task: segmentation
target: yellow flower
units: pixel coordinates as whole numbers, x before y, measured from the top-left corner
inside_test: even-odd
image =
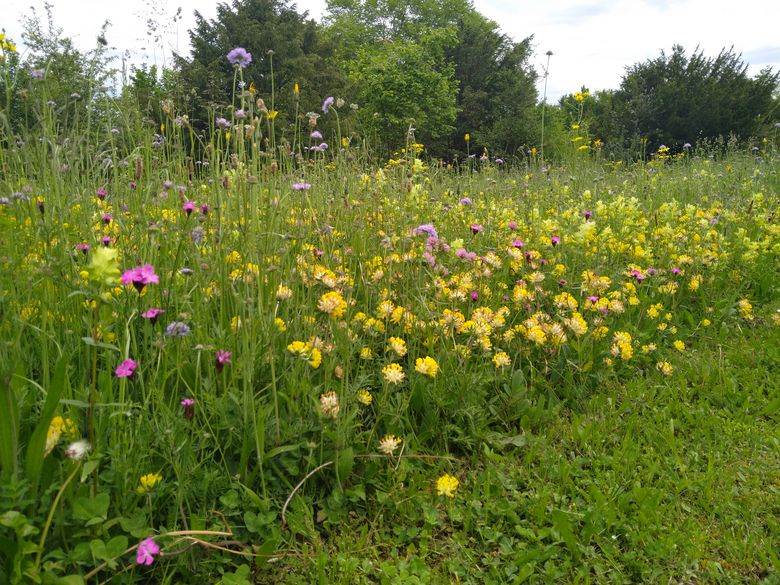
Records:
[[[297,96],[299,93],[299,84],[296,82],[295,82],[293,90],[294,90],[294,94]]]
[[[334,419],[338,416],[340,409],[339,400],[337,394],[332,391],[320,396],[320,411],[323,417]]]
[[[59,441],[63,434],[70,439],[73,440],[78,437],[78,430],[74,422],[70,419],[59,416],[55,416],[51,421],[48,429],[44,453],[44,457],[50,454]]]
[[[438,364],[434,359],[429,356],[424,357],[426,358],[417,358],[415,365],[415,371],[428,376],[432,378],[435,378],[438,372],[439,368]]]
[[[271,110],[268,112],[268,116],[269,120],[273,120],[277,117],[279,112],[275,110]]]
[[[457,478],[448,474],[445,474],[437,479],[437,495],[453,498],[460,482]]]
[[[318,306],[319,310],[336,319],[341,318],[344,314],[346,310],[346,303],[341,294],[335,291],[331,291],[323,294],[318,302]]]
[[[231,318],[230,326],[231,330],[233,333],[237,333],[240,329],[242,325],[242,321],[240,316],[235,316]]]
[[[399,384],[405,379],[405,374],[402,368],[399,364],[395,363],[391,363],[386,366],[382,369],[382,373],[387,383],[394,384]]]
[[[671,376],[673,372],[673,369],[670,363],[666,361],[661,361],[656,364],[656,368],[663,374],[667,376]]]
[[[282,319],[277,317],[274,321],[276,327],[279,332],[284,332],[288,329],[287,328],[285,321]]]
[[[403,339],[396,337],[390,337],[388,340],[388,351],[392,351],[399,357],[404,357],[407,353],[407,349],[405,341]]]
[[[378,451],[386,455],[391,455],[397,450],[400,445],[402,441],[394,435],[388,434],[383,437],[379,442]]]
[[[139,484],[136,491],[140,494],[145,494],[152,490],[162,479],[161,474],[157,473],[151,473],[143,475],[140,479]]]
[[[369,391],[365,389],[360,389],[357,393],[358,402],[366,406],[370,406],[373,400],[373,397]]]
[[[511,365],[511,360],[506,352],[497,352],[493,357],[492,361],[496,368],[500,368],[505,367]]]
[[[685,343],[682,341],[678,339],[673,342],[673,346],[680,352],[684,352],[686,348]]]

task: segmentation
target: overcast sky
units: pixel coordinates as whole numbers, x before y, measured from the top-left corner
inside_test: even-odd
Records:
[[[776,0],[614,0],[550,0],[546,1],[474,0],[476,10],[500,24],[503,31],[518,40],[533,35],[535,52],[532,63],[541,76],[547,59],[545,53],[551,50],[547,96],[552,101],[585,85],[592,90],[617,88],[626,66],[658,56],[662,49],[669,53],[673,44],[682,44],[689,54],[698,46],[709,56],[716,56],[721,48],[733,46],[750,65],[749,72],[752,76],[768,65],[780,70],[780,3]],[[103,20],[112,22],[106,38],[117,56],[127,54],[133,62],[170,63],[171,50],[188,53],[188,29],[194,25],[193,11],[197,10],[207,18],[215,17],[217,1],[213,0],[127,0],[123,2],[108,0],[49,0],[54,8],[54,22],[83,49],[92,48]],[[29,13],[31,4],[43,15],[43,1],[5,0],[1,25],[14,40],[21,41],[20,17]],[[163,49],[148,40],[146,19],[156,14],[165,37]],[[325,9],[325,0],[297,0],[297,8],[319,21]],[[178,7],[182,8],[182,20],[174,25],[173,17]],[[539,92],[541,98],[543,85],[540,79]]]

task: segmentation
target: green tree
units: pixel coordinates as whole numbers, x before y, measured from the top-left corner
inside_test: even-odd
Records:
[[[259,96],[264,98],[267,104],[280,112],[278,121],[291,120],[295,110],[293,90],[296,82],[300,89],[300,109],[304,112],[318,108],[324,98],[340,86],[341,73],[325,58],[331,51],[323,41],[317,23],[296,11],[294,6],[283,0],[234,0],[232,6],[223,3],[218,6],[216,19],[209,21],[196,12],[196,26],[190,33],[192,52],[189,59],[177,54],[176,62],[181,74],[183,84],[190,90],[189,103],[195,119],[202,124],[206,120],[209,107],[227,108],[233,97],[234,68],[226,59],[227,52],[236,47],[243,47],[252,54],[252,61],[243,71],[244,80],[255,85]]]
[[[446,30],[431,32],[415,43],[401,40],[383,42],[360,51],[354,61],[350,64],[349,77],[361,109],[363,124],[377,132],[390,145],[403,143],[409,126],[417,128],[416,139],[426,142],[452,132],[456,111],[456,82],[453,75],[453,66],[445,61],[444,48],[452,39],[451,33]]]
[[[733,133],[745,139],[755,133],[772,113],[772,97],[778,86],[779,74],[766,69],[752,79],[747,74],[747,64],[732,49],[722,50],[716,58],[707,58],[698,48],[689,58],[681,46],[675,45],[670,56],[662,52],[660,57],[629,67],[619,89],[613,96],[613,114],[617,118],[620,135],[624,142],[646,137],[652,150],[663,144],[674,148],[704,138],[713,138]]]

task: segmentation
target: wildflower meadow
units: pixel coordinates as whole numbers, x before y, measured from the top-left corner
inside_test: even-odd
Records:
[[[28,127],[0,143],[0,585],[89,583],[773,583],[780,579],[780,186],[777,132],[753,143],[656,148],[622,160],[605,156],[596,141],[571,139],[566,156],[549,162],[536,147],[510,159],[480,148],[454,161],[431,157],[412,126],[396,138],[393,154],[380,157],[350,124],[350,96],[326,96],[318,112],[288,112],[290,124],[276,126],[275,95],[263,95],[242,75],[256,56],[239,46],[220,58],[233,68],[232,102],[199,128],[168,102],[159,125],[148,127],[122,112],[60,126],[67,104],[50,103],[46,74],[30,81]]]

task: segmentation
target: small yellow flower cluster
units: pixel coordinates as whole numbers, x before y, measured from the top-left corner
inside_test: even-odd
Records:
[[[387,383],[397,385],[401,383],[405,378],[405,373],[400,365],[396,363],[391,363],[386,366],[382,369],[382,373]]]
[[[446,473],[437,479],[437,495],[453,498],[460,483],[456,477],[455,477]]]
[[[162,480],[161,474],[155,472],[143,475],[139,480],[139,484],[136,490],[139,494],[145,494],[153,490],[156,485]]]
[[[318,309],[333,318],[338,319],[342,317],[346,311],[346,302],[340,293],[336,291],[330,291],[322,295],[318,303]]]
[[[392,434],[388,434],[383,437],[379,442],[378,451],[383,454],[390,456],[396,451],[402,442],[399,438]]]
[[[426,358],[417,358],[415,362],[415,371],[434,379],[437,375],[439,370],[439,366],[435,360],[429,356],[424,357]]]
[[[301,341],[294,341],[287,346],[287,349],[290,353],[308,363],[312,368],[317,369],[321,365],[322,359],[321,351],[310,341],[305,342]]]
[[[340,411],[340,406],[338,396],[333,390],[320,396],[320,412],[323,417],[332,419],[336,419]]]
[[[55,416],[50,423],[47,433],[46,441],[44,451],[45,456],[50,454],[63,435],[71,440],[75,440],[79,435],[78,429],[75,423],[69,418],[64,418],[61,416]]]

